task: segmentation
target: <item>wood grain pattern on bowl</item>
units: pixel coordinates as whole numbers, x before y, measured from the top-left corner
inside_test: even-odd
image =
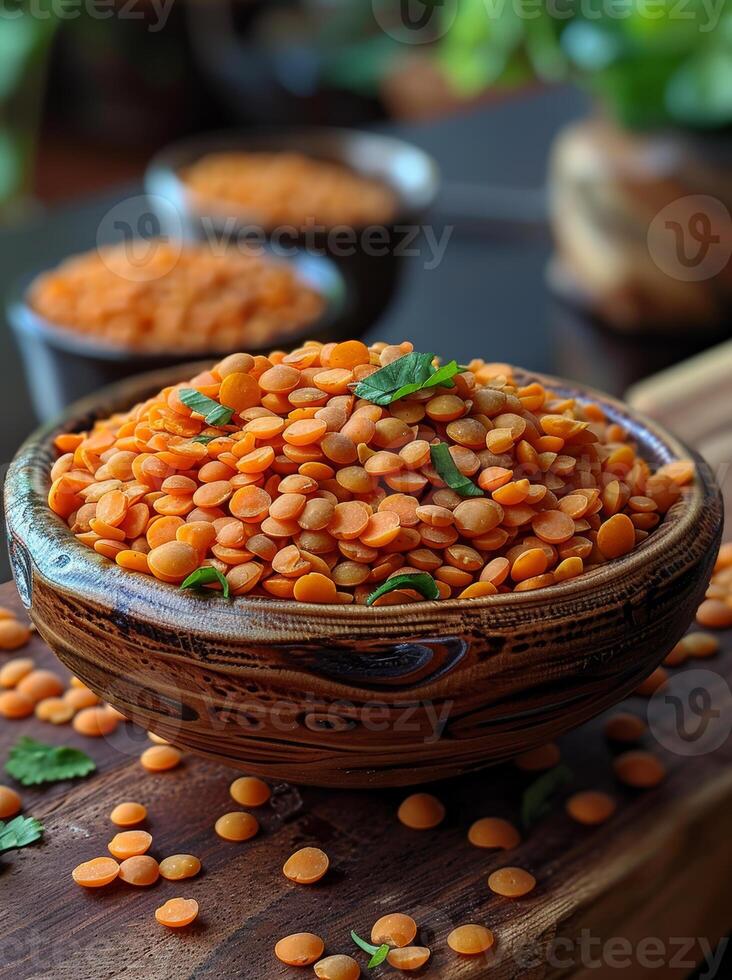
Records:
[[[557,736],[625,697],[660,661],[682,635],[703,596],[720,541],[722,520],[720,495],[708,466],[696,455],[697,477],[654,532],[632,553],[570,581],[535,592],[377,608],[313,605],[251,596],[226,601],[215,595],[199,596],[122,569],[80,544],[46,505],[55,433],[86,428],[92,420],[128,406],[187,374],[178,367],[124,382],[72,407],[58,423],[40,430],[23,445],[10,468],[6,483],[6,510],[11,554],[18,590],[44,639],[75,674],[134,721],[185,748],[254,773],[298,783],[332,786],[409,785],[466,772],[513,756]],[[554,390],[601,402],[609,417],[627,427],[644,457],[655,466],[693,454],[668,433],[611,399],[556,379],[537,377]]]

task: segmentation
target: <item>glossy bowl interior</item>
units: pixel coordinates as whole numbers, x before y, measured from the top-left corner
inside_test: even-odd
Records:
[[[27,293],[37,273],[21,281],[7,299],[6,314],[20,351],[36,414],[42,422],[57,418],[68,405],[108,385],[136,374],[185,363],[193,356],[207,357],[212,360],[231,353],[230,349],[205,351],[195,355],[185,350],[147,351],[112,345],[79,333],[72,328],[50,322],[27,303]],[[317,291],[324,298],[324,310],[318,319],[285,336],[275,334],[264,348],[255,348],[242,344],[253,353],[265,353],[282,345],[293,348],[301,341],[312,337],[326,341],[347,335],[355,313],[355,297],[341,271],[329,257],[300,251],[286,259],[294,268],[299,281]]]
[[[19,590],[41,634],[75,674],[136,722],[191,750],[271,778],[329,786],[408,785],[462,773],[514,756],[579,724],[625,697],[661,660],[682,635],[703,596],[721,536],[721,497],[707,465],[697,456],[697,477],[655,531],[632,553],[567,582],[534,592],[386,607],[322,606],[254,597],[197,596],[122,569],[79,544],[46,504],[54,434],[86,428],[93,419],[128,406],[183,376],[180,368],[128,381],[71,408],[60,421],[35,433],[19,451],[6,479],[6,510],[12,562]],[[611,419],[627,427],[644,457],[656,466],[691,454],[675,438],[614,400],[556,379],[538,379],[563,394],[600,402]]]

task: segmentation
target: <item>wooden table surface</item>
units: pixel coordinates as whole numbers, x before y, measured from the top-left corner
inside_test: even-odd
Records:
[[[255,812],[262,826],[259,836],[244,844],[222,842],[212,831],[216,817],[236,807],[227,791],[234,772],[187,755],[176,771],[152,776],[142,769],[138,755],[149,744],[143,731],[125,723],[109,739],[82,739],[69,726],[57,727],[34,720],[0,721],[0,764],[19,735],[82,748],[95,759],[99,770],[89,778],[21,791],[25,812],[43,820],[44,841],[0,858],[0,978],[65,980],[194,978],[268,980],[313,976],[311,969],[286,968],[273,957],[275,940],[295,931],[312,931],[324,937],[327,953],[354,952],[367,976],[366,959],[351,944],[350,929],[367,938],[374,919],[388,911],[408,911],[420,925],[420,941],[434,952],[429,966],[418,974],[443,980],[480,978],[617,977],[619,967],[631,978],[686,977],[732,926],[732,838],[728,831],[732,791],[732,710],[712,719],[707,736],[720,747],[688,756],[678,754],[679,740],[674,708],[657,695],[653,702],[630,698],[624,708],[649,718],[660,742],[649,731],[643,743],[664,758],[669,776],[658,789],[638,793],[621,787],[613,779],[601,718],[564,737],[561,748],[577,788],[601,788],[616,793],[620,806],[610,823],[592,830],[570,822],[560,804],[528,833],[515,853],[476,850],[465,837],[472,820],[492,814],[517,821],[523,789],[535,778],[507,765],[432,788],[448,806],[446,823],[432,832],[413,832],[399,825],[394,814],[404,792],[339,792],[275,785],[270,803]],[[147,806],[155,857],[186,851],[204,862],[200,876],[180,884],[161,880],[148,890],[117,883],[93,892],[75,886],[69,872],[78,863],[103,854],[115,830],[107,817],[116,802],[134,798]],[[687,729],[694,729],[692,690],[710,689],[714,706],[730,694],[725,678],[732,681],[732,631],[722,636],[727,652],[675,671],[666,693],[678,696]],[[332,859],[329,874],[315,887],[294,886],[283,877],[280,867],[292,851],[309,843],[323,847]],[[476,959],[458,958],[445,944],[452,927],[470,921],[487,924],[497,936],[493,954]],[[539,886],[529,897],[514,902],[492,895],[485,882],[490,871],[511,863],[534,872]],[[153,909],[177,894],[198,900],[201,916],[189,930],[169,931],[155,923]],[[67,675],[38,636],[22,654]],[[0,604],[20,606],[12,584],[0,587]],[[386,964],[373,972],[375,977],[399,975]],[[3,772],[0,782],[14,784]]]

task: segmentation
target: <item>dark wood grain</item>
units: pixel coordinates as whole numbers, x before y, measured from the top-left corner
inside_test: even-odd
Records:
[[[447,822],[434,832],[413,832],[399,825],[394,815],[404,791],[314,790],[275,783],[271,802],[256,812],[263,828],[259,837],[244,844],[225,844],[212,832],[215,818],[235,807],[227,793],[233,770],[187,755],[180,769],[156,776],[145,773],[137,760],[145,735],[128,724],[107,739],[93,740],[36,721],[0,722],[0,760],[19,734],[81,747],[95,758],[100,771],[89,779],[22,791],[26,812],[43,819],[47,831],[43,843],[5,856],[0,863],[0,976],[3,980],[129,978],[133,980],[229,980],[288,980],[313,974],[281,966],[271,953],[277,938],[304,929],[322,935],[330,952],[355,952],[348,935],[351,927],[366,935],[377,916],[395,909],[411,913],[420,925],[420,940],[433,949],[433,960],[422,976],[450,980],[542,980],[559,976],[618,978],[617,966],[583,966],[581,937],[590,937],[594,957],[610,940],[627,939],[636,954],[640,941],[655,938],[666,946],[660,965],[645,969],[635,961],[624,975],[638,979],[688,976],[690,960],[701,960],[700,938],[712,947],[732,925],[732,842],[727,831],[732,794],[732,742],[702,756],[684,758],[657,746],[649,735],[644,743],[662,756],[670,775],[659,789],[639,794],[616,785],[610,772],[611,752],[601,735],[601,718],[562,738],[562,756],[574,773],[576,788],[602,788],[618,795],[618,814],[601,829],[585,829],[571,823],[558,805],[510,856],[477,850],[467,843],[466,832],[473,819],[490,814],[517,820],[522,791],[532,779],[508,764],[432,787],[448,806]],[[114,829],[107,817],[113,806],[126,798],[147,804],[155,857],[186,851],[202,858],[202,876],[180,884],[161,881],[149,890],[134,890],[119,883],[94,894],[74,886],[69,873],[78,862],[103,854]],[[331,870],[321,884],[308,889],[287,883],[279,869],[294,848],[316,843],[330,854]],[[496,935],[495,956],[474,961],[456,957],[445,945],[450,928],[469,920],[488,924]],[[539,883],[534,895],[515,903],[492,896],[486,885],[487,874],[506,863],[531,869]],[[201,917],[192,929],[174,935],[154,923],[153,910],[175,894],[198,899]],[[726,655],[676,671],[669,690],[683,697],[696,682],[694,672],[704,668],[732,680],[732,632],[726,633]],[[667,706],[654,702],[649,709],[663,732],[673,733],[673,717]],[[39,664],[64,671],[37,637],[29,651]],[[551,964],[542,950],[558,938],[559,964]],[[634,697],[623,707],[643,716],[647,703]],[[12,586],[0,588],[1,604],[13,603]],[[671,940],[691,940],[684,958]],[[396,975],[385,967],[377,975]]]
[[[722,519],[719,493],[708,466],[697,456],[698,475],[650,536],[634,552],[562,584],[533,592],[389,607],[323,606],[246,596],[230,602],[195,595],[120,568],[79,543],[46,504],[53,435],[60,429],[85,429],[92,418],[131,404],[181,375],[178,369],[129,381],[70,409],[60,424],[39,431],[20,449],[6,480],[6,509],[15,577],[40,633],[70,669],[133,720],[202,754],[262,774],[304,784],[359,787],[409,785],[463,773],[509,758],[590,718],[631,691],[681,636],[702,597],[719,541]],[[642,454],[654,467],[690,453],[675,438],[611,399],[539,377],[552,390],[601,402],[608,416],[630,430]]]

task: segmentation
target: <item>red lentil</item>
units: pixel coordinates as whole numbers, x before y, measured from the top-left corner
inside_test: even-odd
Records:
[[[519,898],[525,896],[535,888],[536,881],[533,875],[523,869],[515,867],[507,867],[496,870],[489,876],[488,881],[489,888],[498,895],[509,898]]]
[[[152,837],[148,832],[139,830],[131,830],[116,834],[109,843],[108,848],[111,854],[116,858],[122,860],[134,856],[144,855],[152,844]]]
[[[215,824],[215,831],[222,839],[239,842],[247,840],[255,836],[259,830],[258,821],[249,813],[237,811],[233,811],[218,818]]]
[[[440,824],[445,818],[445,807],[436,797],[426,793],[416,793],[406,798],[399,807],[398,818],[403,824],[411,829],[420,830],[432,829]]]
[[[359,226],[388,223],[394,215],[396,199],[392,190],[379,180],[361,175],[340,163],[313,158],[298,152],[261,152],[223,151],[206,155],[182,170],[181,176],[189,193],[199,202],[209,206],[233,208],[271,228],[280,225],[302,227],[314,223],[331,228],[338,225]],[[331,346],[328,366],[350,369],[369,362],[364,357],[365,346],[357,340]]]
[[[484,848],[511,849],[517,847],[521,841],[520,835],[516,828],[506,820],[498,818],[485,817],[473,823],[468,832],[468,839],[475,847]]]
[[[462,955],[479,955],[489,950],[494,944],[494,936],[490,929],[478,924],[467,924],[458,927],[451,931],[447,939],[447,943],[452,950]]]
[[[327,872],[329,865],[329,858],[321,849],[313,847],[305,847],[293,853],[283,866],[283,874],[291,881],[299,884],[308,885],[313,884],[321,880]]]
[[[611,817],[615,811],[617,804],[608,794],[597,791],[583,791],[573,795],[566,801],[566,809],[569,816],[579,823],[587,825],[595,825],[603,823]]]
[[[637,716],[624,712],[620,712],[610,716],[605,724],[605,735],[609,740],[622,743],[635,743],[643,736],[647,728],[645,722]]]
[[[122,861],[119,868],[119,878],[129,884],[144,887],[154,884],[159,879],[159,869],[157,861],[149,855],[136,855]]]
[[[201,861],[196,857],[189,854],[176,854],[163,859],[159,865],[159,875],[167,880],[180,880],[190,878],[195,876],[201,871]]]
[[[325,948],[323,940],[311,933],[300,933],[290,935],[278,941],[275,947],[275,956],[284,963],[291,966],[304,966],[311,965],[320,959]]]
[[[391,966],[404,972],[409,972],[418,970],[428,962],[431,952],[429,948],[417,946],[409,946],[407,947],[392,949],[387,956],[387,961]]]
[[[199,907],[194,899],[172,898],[155,910],[155,918],[161,924],[171,928],[179,928],[184,927],[192,923],[198,915]]]
[[[150,772],[158,772],[167,771],[177,767],[180,763],[182,759],[182,755],[180,751],[172,746],[168,745],[154,745],[143,751],[141,755],[140,760],[143,767]]]
[[[411,944],[417,934],[417,926],[415,922],[410,916],[400,913],[392,913],[378,918],[371,931],[371,942],[378,946],[385,944],[395,947],[405,947]]]
[[[635,750],[624,753],[614,760],[613,767],[617,778],[623,783],[634,788],[651,788],[657,786],[665,777],[665,767],[656,757],[645,751]]]
[[[134,826],[143,822],[147,817],[147,811],[145,806],[136,802],[126,801],[115,806],[110,815],[111,822],[118,826],[125,827]]]
[[[102,887],[110,883],[118,877],[120,869],[119,865],[113,858],[103,857],[98,857],[77,866],[72,872],[73,880],[80,885],[91,888]]]
[[[235,802],[243,806],[252,807],[260,807],[269,800],[271,793],[269,786],[262,780],[257,777],[245,776],[234,780],[230,786],[230,794]]]
[[[196,351],[224,350],[242,345],[263,346],[277,338],[289,336],[317,318],[323,310],[323,298],[298,278],[287,264],[233,249],[220,252],[203,245],[179,245],[157,240],[142,263],[130,257],[126,244],[75,255],[35,280],[28,293],[31,307],[55,326],[119,347],[153,351],[165,349]],[[259,389],[253,391],[240,378],[228,384],[225,392],[243,408],[259,403]],[[252,367],[244,360],[246,372]]]
[[[18,793],[9,787],[0,784],[0,820],[6,820],[20,812],[22,805],[21,799]]]
[[[56,447],[64,454],[53,469],[49,503],[82,541],[126,568],[177,586],[200,565],[212,563],[226,575],[232,593],[328,604],[366,601],[371,585],[412,569],[434,575],[440,598],[478,599],[504,592],[538,590],[583,574],[585,570],[626,554],[669,509],[693,477],[693,464],[680,460],[654,474],[627,440],[629,435],[595,407],[558,397],[537,383],[521,387],[506,366],[474,361],[450,389],[434,388],[383,407],[355,398],[353,384],[412,350],[411,343],[390,346],[347,341],[340,344],[307,343],[291,354],[273,352],[269,358],[232,354],[184,384],[172,386],[126,413],[98,421],[90,431],[59,436]],[[457,470],[484,490],[485,496],[464,498],[446,485],[430,461],[431,443],[446,442]],[[211,426],[180,399],[187,386],[233,410],[230,423]],[[702,619],[732,623],[732,605],[712,596],[699,608]],[[419,594],[405,589],[381,597],[379,605],[419,600]]]

